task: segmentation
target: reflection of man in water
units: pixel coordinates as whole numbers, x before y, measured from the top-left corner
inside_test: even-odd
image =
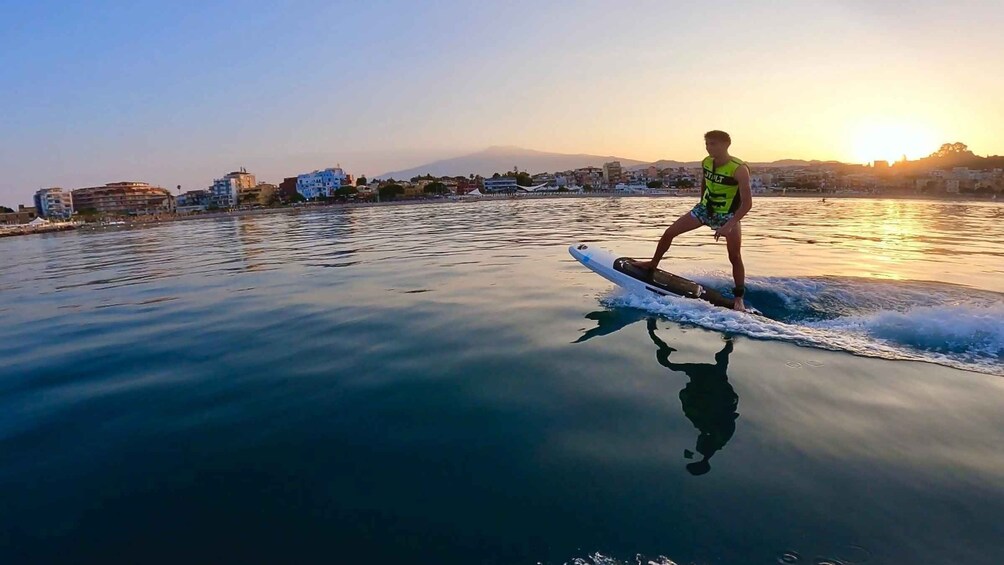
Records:
[[[723,448],[735,432],[735,422],[739,415],[736,411],[739,397],[727,380],[728,355],[733,351],[733,342],[729,338],[722,350],[715,355],[716,364],[674,363],[669,360],[670,354],[675,350],[655,335],[656,319],[651,317],[647,322],[649,335],[658,348],[657,359],[660,364],[671,370],[685,373],[691,379],[680,393],[684,413],[699,431],[696,449],[703,459],[686,465],[687,470],[693,475],[702,475],[710,471],[709,460],[715,452]],[[684,456],[689,459],[694,456],[688,449]]]

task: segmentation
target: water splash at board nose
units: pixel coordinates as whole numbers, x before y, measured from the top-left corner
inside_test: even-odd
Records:
[[[799,345],[846,351],[853,354],[890,359],[924,361],[962,369],[1004,376],[1004,294],[930,282],[818,277],[814,278],[770,278],[752,279],[747,282],[747,302],[764,316],[752,316],[681,298],[632,294],[618,289],[602,300],[607,306],[639,308],[684,324],[761,339],[792,342]],[[727,287],[731,281],[722,274],[693,277],[702,284],[714,287]]]

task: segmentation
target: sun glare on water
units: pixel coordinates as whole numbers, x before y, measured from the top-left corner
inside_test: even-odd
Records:
[[[862,163],[868,163],[878,160],[894,162],[904,158],[912,160],[927,156],[936,151],[939,145],[935,135],[929,130],[919,125],[895,123],[869,122],[858,127],[852,136],[855,161]]]

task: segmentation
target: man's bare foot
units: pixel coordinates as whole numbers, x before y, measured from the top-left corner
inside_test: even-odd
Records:
[[[733,309],[741,312],[745,312],[746,310],[744,303],[743,298],[739,297],[735,297],[734,302]]]

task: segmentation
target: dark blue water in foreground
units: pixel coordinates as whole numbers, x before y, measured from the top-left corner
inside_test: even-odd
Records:
[[[780,320],[771,323],[684,303],[621,294],[567,257],[567,243],[588,239],[637,256],[649,252],[660,219],[682,213],[690,201],[636,198],[515,201],[299,212],[0,240],[0,563],[648,563],[999,563],[1004,561],[1004,391],[1001,336],[1002,206],[840,200],[825,218],[805,219],[801,201],[762,199],[744,227],[752,299]],[[678,242],[669,255],[682,273],[727,287],[725,248],[700,231]]]

